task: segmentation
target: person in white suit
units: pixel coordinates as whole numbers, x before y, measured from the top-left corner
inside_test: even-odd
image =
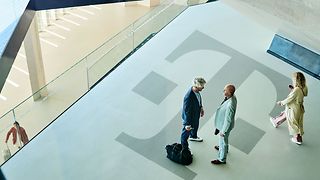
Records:
[[[227,84],[224,88],[223,95],[224,93],[225,98],[224,100],[218,108],[215,115],[215,120],[216,134],[219,134],[219,146],[215,146],[215,150],[216,148],[219,152],[218,153],[218,157],[216,160],[212,160],[211,163],[216,165],[221,164],[225,164],[226,162],[228,150],[229,149],[228,140],[231,131],[234,127],[235,121],[235,116],[237,104],[237,99],[235,95],[234,96],[235,90],[235,86],[231,84]]]

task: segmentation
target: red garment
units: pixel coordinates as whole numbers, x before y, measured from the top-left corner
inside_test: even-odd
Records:
[[[14,145],[16,144],[17,140],[17,129],[14,127],[12,127],[8,132],[6,138],[6,142],[7,142],[11,133],[12,133],[13,137],[13,139],[12,140]],[[19,133],[21,138],[20,138],[23,143],[24,146],[27,142],[28,143],[29,140],[25,130],[23,127],[19,127]]]

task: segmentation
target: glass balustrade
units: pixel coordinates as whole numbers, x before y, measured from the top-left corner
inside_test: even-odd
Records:
[[[5,142],[7,133],[13,125],[14,121],[19,122],[21,126],[25,129],[30,140],[40,133],[45,128],[62,114],[66,110],[94,86],[102,78],[109,73],[131,53],[149,36],[158,32],[168,24],[188,7],[188,2],[183,0],[177,1],[170,0],[162,2],[151,11],[124,29],[81,60],[37,92],[22,102],[0,118],[0,134],[1,138],[0,149],[3,150],[7,149]],[[12,155],[20,149],[12,145],[12,137],[7,143]],[[1,157],[0,164],[6,161]],[[39,96],[38,100],[33,100]]]

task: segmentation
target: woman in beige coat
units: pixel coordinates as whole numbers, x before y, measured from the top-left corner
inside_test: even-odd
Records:
[[[305,110],[304,109],[303,102],[304,98],[308,93],[308,89],[306,85],[306,80],[304,76],[301,72],[295,72],[292,76],[292,80],[293,88],[292,90],[289,94],[286,99],[277,102],[278,105],[285,106],[285,114],[288,124],[289,134],[293,136],[291,139],[291,141],[299,145],[303,144],[302,143],[302,135],[304,134],[303,125],[303,118]]]

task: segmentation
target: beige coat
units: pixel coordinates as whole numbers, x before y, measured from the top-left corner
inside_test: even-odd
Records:
[[[287,97],[287,98],[282,101],[281,100],[281,104],[286,106],[285,111],[288,124],[288,127],[290,135],[295,135],[299,134],[302,135],[304,134],[303,125],[303,116],[305,111],[304,108],[303,104],[304,96],[307,96],[308,90],[306,86],[303,90],[299,87],[295,87],[290,93]]]

